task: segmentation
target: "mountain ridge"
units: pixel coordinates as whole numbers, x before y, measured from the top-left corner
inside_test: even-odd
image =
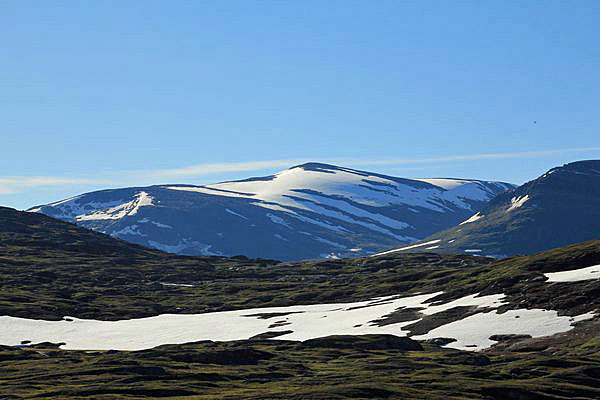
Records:
[[[581,160],[550,169],[539,177],[516,188],[499,194],[477,213],[461,223],[448,229],[434,234],[414,244],[409,248],[401,248],[397,251],[431,251],[447,253],[468,253],[492,256],[499,258],[516,255],[529,254],[600,237],[600,209],[597,205],[600,201],[600,160]]]
[[[113,189],[92,192],[29,209],[153,248],[184,255],[230,255],[243,254],[252,257],[285,259],[330,258],[367,255],[395,244],[410,243],[458,222],[482,207],[493,196],[514,186],[500,182],[446,178],[424,179],[406,179],[314,162],[298,165],[272,175],[198,186],[181,184]]]

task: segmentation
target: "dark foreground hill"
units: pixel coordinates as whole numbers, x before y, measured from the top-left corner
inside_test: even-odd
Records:
[[[550,170],[538,178],[519,187],[501,194],[490,201],[486,207],[462,223],[446,230],[432,235],[402,251],[407,252],[423,251],[430,252],[478,254],[499,257],[530,254],[588,240],[600,238],[600,160],[591,160],[570,163]]]
[[[435,299],[439,305],[477,292],[482,296],[498,293],[505,294],[505,304],[498,309],[498,315],[512,310],[535,309],[557,310],[560,316],[599,312],[600,303],[600,278],[550,283],[545,274],[600,264],[600,241],[592,241],[532,256],[511,258],[497,262],[487,258],[464,255],[410,254],[316,262],[292,263],[224,257],[183,257],[152,251],[43,216],[2,208],[0,212],[0,315],[59,320],[65,315],[112,320],[168,313],[189,313],[268,306],[345,302],[387,295],[444,292]],[[523,335],[497,335],[498,345],[477,353],[442,348],[448,337],[420,343],[407,339],[400,341],[384,335],[337,337],[302,342],[257,340],[219,343],[205,342],[162,346],[137,352],[101,352],[65,351],[49,343],[20,347],[0,346],[0,398],[149,398],[186,396],[199,398],[310,399],[384,398],[403,399],[592,399],[600,397],[600,323],[597,316],[580,322],[563,334],[534,338]],[[410,337],[477,313],[494,313],[490,310],[455,307],[445,312],[433,314],[406,328]],[[398,310],[380,323],[394,323],[419,310]]]

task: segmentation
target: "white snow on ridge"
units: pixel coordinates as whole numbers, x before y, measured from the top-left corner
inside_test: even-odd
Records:
[[[460,223],[459,225],[461,225],[474,222],[484,217],[484,215],[482,215],[478,212],[472,216],[468,219]]]
[[[74,218],[78,221],[103,220],[114,220],[137,214],[140,208],[146,206],[153,206],[153,198],[148,193],[141,191],[135,195],[133,200],[107,209],[102,209],[88,214],[78,215]]]
[[[231,197],[247,198],[257,200],[252,204],[262,207],[297,215],[297,211],[305,210],[359,225],[403,240],[414,239],[399,235],[389,230],[403,230],[410,227],[406,222],[368,211],[360,206],[385,207],[400,205],[410,206],[413,211],[418,212],[414,207],[420,207],[439,212],[446,212],[454,207],[470,209],[471,205],[467,200],[483,201],[490,199],[493,193],[483,182],[457,179],[424,179],[412,180],[416,184],[420,182],[432,185],[417,188],[410,183],[352,170],[325,166],[320,170],[314,170],[297,167],[280,172],[267,179],[226,182],[202,186],[168,186],[167,189],[187,191]]]
[[[418,181],[426,182],[439,187],[443,188],[447,190],[451,190],[461,186],[465,184],[471,183],[472,181],[456,179],[442,178],[419,178]]]
[[[345,249],[348,248],[344,245],[325,239],[321,237],[315,237],[315,240],[329,245],[339,249]]]
[[[592,266],[573,270],[556,272],[552,273],[547,273],[543,274],[549,279],[545,282],[574,282],[579,281],[596,279],[600,279],[600,265],[596,265]]]
[[[212,245],[206,244],[191,240],[190,238],[184,238],[184,239],[173,245],[161,243],[155,241],[149,240],[148,245],[156,249],[169,253],[178,253],[188,249],[192,249],[198,251],[203,255],[207,256],[216,255],[221,255],[221,253],[209,251]]]
[[[459,306],[469,306],[493,309],[502,304],[503,294],[478,297],[476,293],[442,305],[432,305],[429,300],[442,293],[438,292],[407,297],[389,296],[360,302],[261,308],[200,314],[165,314],[148,318],[114,321],[87,320],[68,317],[72,320],[53,321],[35,320],[4,316],[0,317],[0,344],[17,345],[26,340],[36,343],[45,341],[66,343],[64,349],[97,350],[141,350],[164,344],[183,343],[202,340],[225,341],[247,339],[258,334],[270,331],[272,322],[281,321],[288,325],[274,331],[289,330],[293,332],[275,338],[286,340],[304,340],[332,335],[392,334],[405,337],[409,332],[401,328],[418,320],[402,322],[378,327],[373,321],[380,319],[400,308],[423,308],[421,314],[432,315]],[[494,334],[523,333],[536,337],[549,335],[570,330],[574,322],[592,318],[595,314],[589,313],[574,317],[559,317],[555,311],[539,310],[514,310],[501,314],[484,310],[484,312],[444,325],[416,338],[452,337],[458,340],[447,347],[471,350],[482,350],[493,344],[489,337]],[[260,318],[263,313],[290,313],[274,318]],[[188,286],[185,284],[170,284],[165,285]]]
[[[136,221],[139,223],[150,223],[160,228],[171,229],[172,229],[172,226],[158,222],[150,220],[149,218],[143,218],[143,219]]]
[[[230,214],[237,216],[243,219],[247,220],[249,219],[245,216],[231,210],[227,208],[225,208],[225,211]]]
[[[511,199],[511,203],[510,207],[505,212],[509,212],[517,208],[518,208],[522,207],[529,199],[529,195],[525,195],[525,196],[514,197]]]
[[[441,241],[439,238],[438,240],[434,240],[423,243],[408,246],[396,249],[390,250],[372,255],[369,257],[372,257],[384,255],[396,252],[408,250],[424,246],[432,245],[440,242]]]
[[[272,222],[276,224],[282,225],[288,228],[288,229],[292,229],[292,227],[282,218],[278,216],[271,213],[267,213],[266,215],[271,221]]]

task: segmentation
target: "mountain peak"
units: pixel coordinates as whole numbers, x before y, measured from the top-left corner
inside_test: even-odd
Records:
[[[324,163],[316,162],[309,162],[297,165],[296,165],[289,168],[289,170],[300,168],[309,171],[315,171],[322,172],[334,170],[342,170],[343,168],[333,165]]]
[[[576,172],[598,174],[600,175],[600,160],[583,160],[565,164],[559,167],[555,167],[548,171],[546,175],[556,172]]]
[[[475,215],[456,226],[428,237],[407,250],[413,251],[432,250],[424,247],[435,240],[435,251],[446,253],[469,253],[494,256],[509,256],[523,254],[529,254],[600,237],[600,210],[597,206],[600,202],[600,160],[586,160],[569,163],[551,169],[541,176],[515,189],[499,194]]]
[[[166,251],[189,255],[229,255],[242,254],[253,257],[284,259],[318,258],[366,255],[395,245],[410,243],[462,221],[481,209],[489,199],[509,187],[497,182],[483,182],[468,180],[430,180],[406,179],[315,162],[308,162],[269,176],[197,186],[176,185],[128,188],[90,193],[31,209],[136,243]]]

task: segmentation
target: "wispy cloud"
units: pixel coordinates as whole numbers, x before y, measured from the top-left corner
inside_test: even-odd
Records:
[[[220,163],[211,163],[197,164],[179,168],[154,170],[148,171],[140,171],[136,174],[158,178],[190,177],[211,175],[224,173],[250,171],[254,171],[275,168],[285,168],[310,161],[306,159],[279,159],[277,160],[269,160],[242,162]]]
[[[22,192],[31,188],[41,187],[62,186],[78,185],[99,184],[107,183],[107,181],[105,180],[82,178],[61,177],[55,176],[11,176],[7,177],[0,177],[0,194],[12,194]]]
[[[20,193],[31,189],[47,187],[65,187],[79,185],[130,186],[144,184],[156,184],[167,179],[180,180],[214,175],[281,169],[311,161],[316,161],[348,167],[354,167],[401,166],[403,170],[419,169],[429,164],[465,161],[479,161],[505,159],[527,159],[551,156],[600,152],[600,147],[581,147],[577,148],[556,149],[533,151],[489,153],[454,155],[435,157],[409,158],[324,158],[282,159],[224,163],[205,163],[169,169],[130,171],[104,174],[102,179],[59,176],[0,176],[0,195]]]
[[[236,172],[255,171],[277,168],[287,168],[291,166],[311,161],[316,161],[348,167],[367,166],[404,166],[459,161],[477,161],[503,159],[524,159],[566,154],[600,151],[600,147],[587,147],[583,148],[558,149],[534,151],[494,153],[484,153],[435,157],[411,158],[384,158],[378,159],[368,158],[352,158],[282,159],[242,162],[197,164],[179,168],[135,172],[139,176],[148,179],[180,178],[184,177],[189,178]]]
[[[506,159],[523,159],[543,157],[555,155],[560,155],[572,153],[596,152],[600,151],[600,147],[585,147],[581,148],[576,148],[558,149],[534,151],[493,153],[484,153],[464,155],[456,155],[437,157],[414,158],[400,159],[346,159],[347,164],[359,165],[404,165],[430,163],[458,161],[474,161],[483,160]]]

